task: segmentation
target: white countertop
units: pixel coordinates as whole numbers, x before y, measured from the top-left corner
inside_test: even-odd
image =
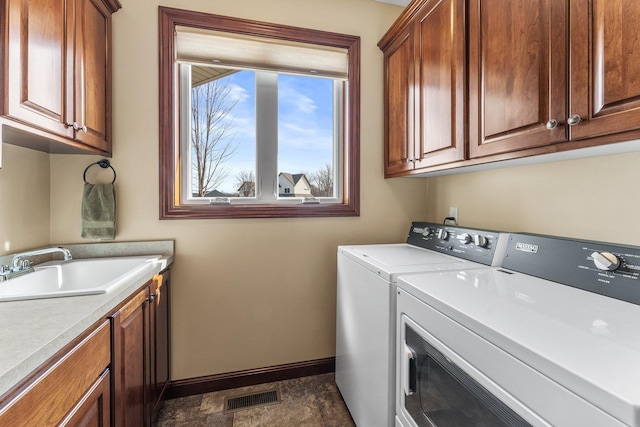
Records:
[[[114,308],[172,262],[173,254],[166,254],[154,265],[153,269],[144,271],[133,277],[130,283],[105,294],[19,301],[0,302],[0,396],[3,395],[30,373],[36,369],[95,323],[110,314]],[[105,256],[99,252],[94,256]],[[73,248],[72,244],[64,247]],[[84,258],[89,257],[84,253]]]

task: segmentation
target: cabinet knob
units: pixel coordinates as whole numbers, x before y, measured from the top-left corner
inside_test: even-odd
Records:
[[[580,115],[575,114],[570,116],[567,119],[567,124],[570,126],[574,126],[580,123],[582,120],[580,116]]]
[[[80,131],[80,130],[86,133],[88,129],[86,125],[83,125],[81,128],[80,125],[76,122],[72,122],[74,123],[68,123],[67,122],[66,127],[71,127],[76,131]]]
[[[558,121],[554,119],[550,119],[546,124],[546,128],[549,130],[552,130],[558,127]]]

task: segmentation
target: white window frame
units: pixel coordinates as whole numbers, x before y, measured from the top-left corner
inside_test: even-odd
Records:
[[[343,156],[344,114],[343,107],[345,103],[343,87],[345,83],[337,79],[333,79],[333,150],[332,161],[334,185],[334,196],[306,198],[302,197],[279,197],[278,170],[278,73],[274,72],[255,70],[256,98],[256,134],[255,197],[239,197],[215,198],[194,196],[192,187],[193,165],[191,160],[193,155],[193,146],[191,140],[192,117],[191,110],[191,97],[192,79],[191,64],[182,62],[179,66],[180,96],[180,118],[181,186],[182,204],[264,204],[342,203],[343,173]]]

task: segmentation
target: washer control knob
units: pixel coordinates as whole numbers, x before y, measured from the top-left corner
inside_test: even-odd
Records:
[[[474,244],[479,247],[485,248],[487,246],[488,242],[487,238],[484,236],[476,234],[473,237]]]
[[[432,233],[430,227],[425,227],[422,232],[422,234],[424,237],[428,237]]]
[[[438,229],[436,233],[437,237],[442,240],[447,240],[448,238],[448,233],[446,230],[442,229]]]
[[[470,235],[466,233],[462,233],[457,236],[457,239],[463,244],[469,244],[471,241],[471,237]]]
[[[590,255],[593,259],[595,265],[599,270],[610,271],[614,271],[620,266],[620,262],[619,258],[615,255],[611,253],[607,252],[594,252]]]

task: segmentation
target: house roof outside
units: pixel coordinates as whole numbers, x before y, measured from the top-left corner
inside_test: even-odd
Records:
[[[227,193],[221,192],[217,190],[213,190],[208,192],[202,197],[212,198],[219,197],[229,197],[233,195]],[[197,194],[194,194],[194,196],[197,196]]]
[[[283,172],[282,171],[279,175],[284,177],[295,186],[300,180],[303,176],[306,180],[307,179],[305,175],[306,174],[294,174]]]

